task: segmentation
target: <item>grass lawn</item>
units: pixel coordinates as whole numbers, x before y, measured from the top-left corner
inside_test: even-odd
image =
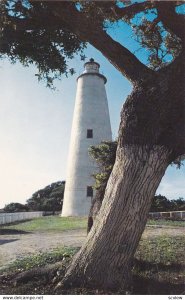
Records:
[[[156,237],[144,239],[141,239],[135,255],[135,260],[133,269],[134,281],[134,288],[135,294],[143,292],[143,294],[155,295],[156,294],[184,294],[185,288],[185,253],[184,249],[185,241],[185,236],[156,236]]]
[[[159,225],[159,226],[161,225],[173,227],[185,227],[185,221],[180,220],[176,221],[170,220],[162,220],[164,219],[154,220],[151,219],[147,221],[147,225]]]
[[[47,252],[35,254],[18,259],[12,262],[6,267],[0,270],[0,274],[2,274],[6,272],[11,273],[23,272],[34,268],[38,268],[51,264],[61,261],[63,261],[67,259],[72,257],[77,251],[80,248],[68,247],[59,247],[54,249]]]
[[[12,230],[10,229],[21,231],[25,231],[29,232],[38,231],[42,232],[47,231],[57,232],[62,231],[76,229],[86,229],[87,225],[87,218],[81,217],[70,217],[50,216],[45,216],[47,217],[36,218],[34,219],[12,224],[4,225],[0,227],[0,231],[2,227],[2,229],[7,229]]]
[[[1,226],[0,227],[0,232],[2,228],[3,229],[26,231],[29,232],[29,231],[33,232],[38,231],[42,232],[46,231],[55,232],[68,230],[77,229],[86,229],[87,227],[87,218],[83,217],[69,217],[51,216],[47,216],[45,217],[37,218],[30,220],[19,222],[13,224],[9,224]],[[147,225],[162,225],[176,227],[185,227],[185,221],[181,221],[161,220],[148,220]]]

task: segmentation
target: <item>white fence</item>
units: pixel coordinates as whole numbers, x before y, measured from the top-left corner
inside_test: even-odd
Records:
[[[166,219],[181,220],[185,220],[185,211],[171,211],[169,212],[151,212],[149,213],[149,217],[155,219]]]
[[[0,225],[6,224],[8,223],[12,223],[16,221],[18,221],[30,219],[37,218],[43,216],[43,212],[41,211],[37,211],[35,212],[25,212],[9,213],[0,213]]]

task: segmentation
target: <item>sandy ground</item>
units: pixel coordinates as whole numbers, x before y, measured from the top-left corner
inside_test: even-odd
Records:
[[[143,234],[143,238],[147,238],[148,237],[164,235],[167,236],[185,236],[185,227],[175,227],[165,226],[151,225],[147,225],[147,226]]]
[[[44,232],[44,233],[40,232],[32,233],[22,233],[6,234],[0,235],[0,268],[6,265],[10,262],[18,258],[21,258],[25,256],[28,256],[37,252],[44,252],[47,250],[51,250],[60,246],[69,246],[80,247],[85,239],[86,235],[86,230],[71,230],[69,231],[64,231],[60,233],[48,233]]]
[[[70,230],[56,233],[36,232],[37,233],[14,232],[10,232],[2,231],[0,237],[0,268],[5,266],[12,261],[16,259],[36,253],[40,252],[44,252],[60,246],[72,246],[77,247],[81,246],[84,241],[86,237],[86,230]],[[179,227],[166,227],[152,226],[148,226],[143,234],[143,238],[146,238],[150,236],[163,235],[176,236],[181,235],[185,236],[185,228]]]

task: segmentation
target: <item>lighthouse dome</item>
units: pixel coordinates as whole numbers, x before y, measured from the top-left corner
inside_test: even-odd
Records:
[[[99,70],[100,66],[97,62],[96,63],[92,57],[89,61],[84,64],[84,72],[82,73],[99,73]]]

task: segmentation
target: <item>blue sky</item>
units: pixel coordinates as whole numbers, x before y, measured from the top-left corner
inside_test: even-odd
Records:
[[[37,71],[33,66],[24,69],[19,63],[12,65],[6,60],[0,62],[0,80],[1,92],[0,101],[1,105],[0,116],[0,147],[1,151],[0,160],[0,180],[1,184],[0,195],[0,208],[11,202],[17,202],[24,203],[36,191],[55,181],[65,180],[66,176],[67,158],[75,97],[76,87],[76,77],[83,72],[83,62],[76,56],[70,63],[76,70],[76,75],[55,82],[57,89],[56,91],[52,91],[45,87],[44,83],[38,83],[36,75]],[[99,51],[89,46],[85,53],[88,59],[92,57],[101,65],[100,70],[108,79],[106,86],[112,127],[113,137],[117,137],[121,108],[127,96],[131,91],[132,87],[128,81],[103,57]],[[185,183],[184,185],[185,166],[178,170],[174,167],[169,167],[157,191],[170,199],[181,197],[185,197]],[[127,47],[133,51],[137,48],[135,43],[129,39],[130,33],[125,26],[125,34],[127,42]],[[118,41],[122,38],[119,31],[112,28],[112,33]],[[147,52],[144,49],[141,53],[137,52],[142,61],[146,61]]]

